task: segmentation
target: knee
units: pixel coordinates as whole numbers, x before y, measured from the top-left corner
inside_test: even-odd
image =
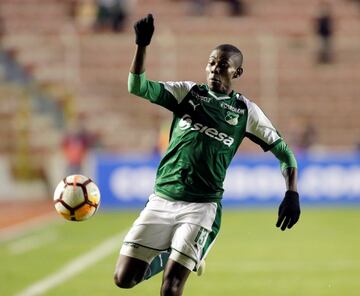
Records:
[[[137,259],[124,256],[121,255],[118,261],[115,269],[114,280],[115,283],[118,287],[126,289],[132,288],[143,280],[145,271],[148,265],[146,262]]]
[[[127,277],[120,273],[116,272],[114,275],[114,281],[115,285],[119,287],[119,288],[128,289],[129,289],[135,286],[138,282],[135,280],[131,278]]]
[[[170,279],[165,279],[163,282],[161,289],[161,295],[164,296],[182,296],[183,286],[180,280]]]

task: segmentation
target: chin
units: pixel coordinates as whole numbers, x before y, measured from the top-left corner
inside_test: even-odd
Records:
[[[214,92],[219,93],[223,93],[224,91],[218,87],[210,86],[209,85],[209,89]]]
[[[210,90],[216,92],[221,92],[219,85],[209,82],[208,85]]]

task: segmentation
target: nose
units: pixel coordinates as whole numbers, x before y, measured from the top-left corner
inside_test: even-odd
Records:
[[[210,69],[211,73],[219,74],[219,68],[217,64],[213,64],[215,65],[212,65]]]

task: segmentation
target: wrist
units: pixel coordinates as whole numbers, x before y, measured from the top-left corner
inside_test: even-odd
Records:
[[[150,43],[150,42],[137,41],[134,43],[136,43],[138,50],[145,50],[146,48]]]
[[[294,198],[299,198],[299,195],[297,191],[291,190],[287,190],[285,194],[285,197]]]

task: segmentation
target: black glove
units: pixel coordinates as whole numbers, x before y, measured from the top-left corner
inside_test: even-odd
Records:
[[[294,191],[289,190],[285,192],[285,196],[279,207],[278,214],[278,219],[276,224],[276,228],[281,226],[281,230],[283,231],[287,228],[291,228],[299,219],[300,213],[299,194],[298,193]]]
[[[148,16],[144,18],[139,20],[134,24],[134,28],[136,35],[136,44],[140,46],[146,46],[150,44],[151,40],[154,30],[154,20],[152,14],[148,14]]]

